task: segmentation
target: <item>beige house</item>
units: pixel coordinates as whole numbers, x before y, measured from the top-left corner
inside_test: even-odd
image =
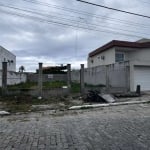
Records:
[[[137,85],[141,85],[141,89],[144,91],[146,90],[150,90],[150,40],[148,39],[141,39],[141,40],[134,42],[122,41],[114,40],[95,50],[90,53],[89,52],[88,61],[88,68],[90,68],[98,66],[104,66],[108,65],[113,64],[124,62],[129,62],[130,66],[129,64],[130,88],[131,91],[135,91]]]

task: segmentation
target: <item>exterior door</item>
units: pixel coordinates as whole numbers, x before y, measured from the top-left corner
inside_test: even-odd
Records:
[[[146,91],[150,90],[150,67],[141,66],[137,67],[135,65],[134,70],[134,90],[136,90],[136,86],[139,85],[141,85],[141,91]]]

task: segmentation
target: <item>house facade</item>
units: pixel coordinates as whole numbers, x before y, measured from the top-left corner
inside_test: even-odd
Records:
[[[2,70],[2,62],[7,62],[8,65],[7,66],[8,71],[14,71],[15,73],[16,69],[16,56],[12,53],[1,46],[0,47],[0,70]]]
[[[7,85],[11,85],[18,84],[22,82],[26,82],[27,78],[27,75],[23,73],[20,73],[16,72],[16,56],[12,53],[6,49],[1,46],[0,47],[0,88],[2,85],[2,62],[7,62]]]
[[[118,62],[131,61],[150,61],[150,40],[140,40],[136,42],[120,41],[114,40],[110,42],[99,48],[95,50],[90,53],[89,52],[88,61],[88,68],[95,67],[101,65],[106,65],[113,64]]]
[[[124,62],[129,62],[129,79],[130,89],[131,91],[135,91],[137,85],[141,85],[141,89],[144,91],[146,90],[150,90],[150,40],[146,39],[142,39],[140,40],[135,42],[121,41],[114,40],[95,50],[90,53],[89,52],[88,61],[88,68],[92,68],[98,66],[105,66],[118,63],[118,64]]]

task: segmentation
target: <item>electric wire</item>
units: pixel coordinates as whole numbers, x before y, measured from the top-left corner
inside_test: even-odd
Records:
[[[60,10],[67,11],[69,12],[78,14],[83,15],[88,15],[88,16],[90,15],[92,17],[106,19],[106,18],[111,20],[114,21],[120,21],[118,22],[132,25],[141,25],[149,27],[149,25],[147,25],[131,21],[127,20],[120,19],[106,16],[98,15],[94,14],[84,11],[73,9],[69,8],[56,5],[54,5],[47,3],[43,2],[39,2],[38,0],[37,1],[29,0],[21,0],[23,1],[39,5],[48,7],[53,8],[55,8]]]
[[[58,24],[56,25],[61,26],[65,27],[63,26],[67,27],[66,26],[74,29],[75,28],[84,29],[82,30],[89,31],[93,31],[105,33],[119,35],[121,35],[129,37],[130,35],[130,37],[145,38],[142,36],[136,35],[125,33],[118,32],[109,30],[102,30],[94,28],[92,29],[88,29],[90,28],[75,25],[61,22],[50,20],[48,20],[34,16],[28,15],[26,14],[16,13],[4,10],[0,10],[0,12],[2,12],[6,14],[11,14],[9,15],[17,16],[29,19],[34,20],[41,22],[43,22],[49,24],[56,24],[54,25]]]
[[[75,0],[77,1],[91,5],[97,6],[100,7],[107,9],[108,9],[120,12],[128,14],[137,16],[146,18],[150,19],[150,16],[140,14],[127,11],[126,11],[119,9],[114,8],[103,5],[98,4],[90,2],[89,2],[82,0]]]
[[[32,11],[18,8],[16,7],[8,6],[1,4],[0,5],[1,6],[13,9],[25,12],[34,14],[39,15],[43,17],[43,16],[46,17],[50,17],[65,21],[67,21],[71,22],[76,23],[76,20],[72,20],[64,18],[57,18],[56,16],[50,15],[45,14]],[[115,27],[113,28],[109,27],[109,29],[114,30],[114,29],[127,32],[137,33],[141,34],[150,35],[146,33],[143,33],[135,31],[128,30],[116,28]],[[85,22],[88,27],[88,28],[99,27],[97,26],[104,28],[106,28],[106,26],[104,26],[96,24],[90,24],[92,23],[88,24],[87,24],[86,20]],[[80,23],[80,25],[84,25],[82,24],[84,23],[80,22],[78,22],[78,26],[79,24]]]

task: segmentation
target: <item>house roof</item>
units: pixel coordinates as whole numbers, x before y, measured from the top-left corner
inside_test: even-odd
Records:
[[[14,54],[5,48],[0,45],[0,50],[5,51],[8,53],[10,53],[12,55],[16,57],[15,54]]]
[[[106,44],[101,47],[98,48],[90,53],[89,52],[89,57],[95,56],[96,55],[102,52],[106,51],[111,48],[116,46],[117,47],[121,47],[136,48],[150,48],[150,42],[145,42],[141,43],[137,42],[132,42],[124,41],[114,40]]]

